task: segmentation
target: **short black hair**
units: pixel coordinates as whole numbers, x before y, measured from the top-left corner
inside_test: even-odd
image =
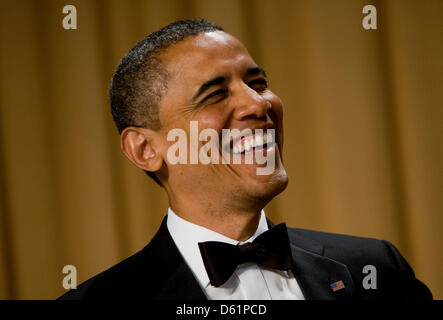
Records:
[[[109,91],[111,110],[114,121],[120,134],[126,127],[135,126],[157,130],[161,128],[158,112],[158,106],[161,99],[167,89],[168,73],[162,63],[160,55],[166,49],[189,36],[207,32],[224,31],[219,25],[203,20],[181,20],[172,23],[148,35],[134,46],[122,59],[112,79]],[[148,175],[161,185],[155,173],[146,171]]]

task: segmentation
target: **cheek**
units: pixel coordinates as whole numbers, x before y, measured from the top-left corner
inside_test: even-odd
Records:
[[[271,103],[272,107],[269,111],[270,116],[279,129],[282,129],[283,119],[283,107],[282,102],[279,97],[272,93],[265,98]]]
[[[272,105],[272,109],[274,109],[276,113],[281,119],[283,115],[283,107],[282,102],[280,98],[274,94],[273,93],[270,97],[269,101],[270,101]]]
[[[271,103],[272,107],[268,112],[269,115],[276,126],[280,150],[280,152],[282,152],[284,136],[283,131],[283,107],[282,102],[279,97],[275,95],[271,92],[268,97],[266,97],[269,102]]]
[[[209,128],[213,129],[220,133],[221,133],[222,129],[226,127],[228,119],[229,114],[227,112],[223,112],[228,108],[208,108],[200,113],[197,118],[199,126],[199,131],[204,129]]]

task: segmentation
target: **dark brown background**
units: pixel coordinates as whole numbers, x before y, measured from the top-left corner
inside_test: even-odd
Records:
[[[119,59],[141,38],[167,23],[184,18],[204,18],[218,23],[245,43],[253,56],[267,71],[272,89],[283,99],[285,106],[285,162],[290,181],[289,188],[265,210],[274,222],[286,221],[289,226],[387,239],[398,247],[437,298],[443,298],[442,274],[442,149],[443,1],[356,1],[274,1],[266,0],[234,1],[182,0],[154,1],[16,1],[0,1],[0,298],[54,298],[62,293],[62,266],[69,264],[77,266],[79,283],[140,249],[151,239],[167,209],[166,197],[161,190],[123,156],[119,148],[119,137],[111,119],[107,98],[107,86]],[[365,31],[362,27],[362,7],[374,3],[378,11],[378,30]],[[78,30],[63,30],[62,7],[74,3],[78,16]]]

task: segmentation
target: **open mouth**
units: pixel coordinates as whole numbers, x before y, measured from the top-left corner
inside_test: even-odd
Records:
[[[264,133],[263,130],[256,130],[260,131],[246,136],[241,136],[233,140],[226,146],[226,150],[233,154],[239,154],[257,151],[255,150],[267,149],[275,144],[275,135],[274,130],[266,130]]]

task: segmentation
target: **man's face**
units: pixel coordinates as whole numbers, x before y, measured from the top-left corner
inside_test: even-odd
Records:
[[[287,176],[281,161],[281,154],[283,138],[282,119],[283,113],[281,100],[268,88],[264,71],[256,65],[244,46],[236,39],[225,32],[217,31],[189,37],[166,50],[160,57],[170,76],[168,88],[159,105],[159,115],[162,126],[161,133],[164,143],[160,150],[167,167],[167,187],[170,197],[185,197],[198,201],[207,201],[214,205],[220,205],[220,201],[225,201],[240,207],[253,204],[264,205],[287,186]],[[190,164],[190,121],[198,121],[198,133],[207,128],[213,129],[218,133],[220,143],[219,154],[221,160],[223,148],[228,147],[222,143],[222,129],[237,129],[242,132],[249,128],[254,133],[256,129],[275,129],[275,142],[264,145],[263,151],[266,158],[275,157],[275,166],[269,174],[261,175],[257,174],[257,169],[267,164],[258,164],[254,156],[252,164],[245,164],[246,152],[254,152],[254,148],[240,153],[243,161],[239,164],[233,164],[233,158],[226,164]],[[172,129],[183,129],[187,134],[188,164],[172,164],[168,161],[167,150],[175,142],[165,139]],[[241,144],[244,148],[247,139],[235,141],[235,137],[230,142],[230,146],[237,142],[237,153]],[[198,141],[199,150],[207,142]],[[249,144],[256,136],[249,137]]]

